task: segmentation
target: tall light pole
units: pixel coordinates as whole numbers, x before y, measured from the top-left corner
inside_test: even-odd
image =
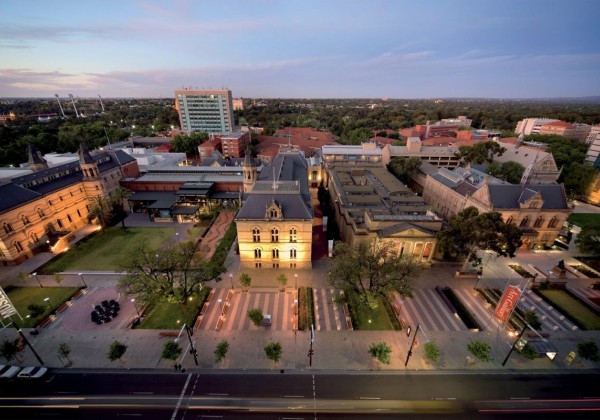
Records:
[[[43,286],[37,275],[37,272],[33,272],[32,275],[37,281],[39,284],[42,289],[43,287]]]
[[[194,347],[191,336],[192,334],[187,324],[184,324],[184,327],[186,331],[190,345],[190,352],[193,356],[194,357],[195,365],[198,366],[197,354],[197,350]]]
[[[231,284],[231,289],[234,289],[233,282],[233,274],[231,273],[230,272],[229,277]]]
[[[530,325],[526,324],[525,325],[517,337],[511,348],[509,352],[502,363],[502,366],[505,366],[510,356],[514,350],[517,344],[526,330],[529,326]]]
[[[408,363],[411,356],[412,356],[412,352],[416,339],[418,332],[420,328],[420,324],[418,324],[409,349],[407,355],[407,357],[405,363],[405,367],[406,367]]]
[[[84,279],[83,273],[80,273],[78,274],[83,283],[85,288],[87,288],[88,287]]]
[[[135,310],[138,317],[138,318],[140,317],[140,313],[139,312],[136,305],[135,304],[135,298],[132,298],[131,301],[133,305]]]
[[[298,289],[297,282],[298,278],[298,274],[296,273],[294,274],[295,282],[295,287],[296,291]]]
[[[479,273],[477,276],[477,279],[474,286],[473,290],[476,290],[478,282],[480,281],[481,277],[481,276]]]
[[[223,313],[223,306],[222,304],[223,300],[219,298],[218,301],[219,307],[221,311],[221,317]]]
[[[179,233],[177,232],[175,234],[176,236],[177,242],[179,245]]]
[[[52,312],[56,312],[55,311],[51,304],[50,303],[50,299],[51,298],[47,297],[43,299],[48,305]]]
[[[13,321],[11,317],[13,324],[17,330],[17,331],[23,340],[25,344],[29,347],[41,365],[44,365],[44,362],[27,339],[25,335],[23,333],[21,329],[14,320]]]

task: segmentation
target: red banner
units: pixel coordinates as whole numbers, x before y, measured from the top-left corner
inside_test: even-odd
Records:
[[[495,313],[496,317],[503,322],[503,323],[507,321],[510,315],[517,304],[522,292],[517,286],[507,286],[507,287],[500,300],[496,308]]]

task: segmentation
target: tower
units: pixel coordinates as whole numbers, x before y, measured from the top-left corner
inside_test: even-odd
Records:
[[[42,156],[40,151],[36,147],[29,143],[28,146],[28,162],[29,166],[34,172],[39,171],[44,169],[48,169],[48,165],[46,160]]]
[[[81,143],[78,152],[79,157],[79,161],[82,171],[85,180],[89,180],[97,178],[99,176],[99,172],[98,167],[96,163],[87,148]]]
[[[254,162],[250,149],[246,149],[245,157],[242,164],[243,176],[243,192],[250,192],[252,189],[257,179],[257,169]]]

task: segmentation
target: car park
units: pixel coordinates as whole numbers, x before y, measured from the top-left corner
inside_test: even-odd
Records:
[[[43,376],[47,372],[47,368],[43,367],[24,367],[18,374],[18,378],[39,378]]]
[[[14,377],[20,370],[22,368],[15,366],[9,366],[0,376],[0,378],[2,378],[6,379]]]

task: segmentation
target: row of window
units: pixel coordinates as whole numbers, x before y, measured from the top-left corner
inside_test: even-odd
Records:
[[[279,259],[280,255],[279,249],[276,248],[271,250],[271,255],[272,259]],[[262,257],[262,251],[259,247],[254,250],[254,258],[257,259],[261,259]],[[296,259],[297,257],[297,251],[295,248],[291,248],[293,249],[290,249],[289,258],[292,259]]]
[[[544,222],[544,218],[540,215],[533,224],[533,228],[541,228]],[[558,219],[555,215],[547,224],[547,228],[555,228],[558,223]],[[530,223],[530,218],[527,216],[520,221],[519,227],[529,227]],[[509,224],[514,223],[514,219],[512,216],[507,219],[506,223]]]
[[[297,242],[297,229],[292,227],[289,231],[289,243],[293,243]],[[279,229],[275,228],[270,229],[271,238],[271,242],[279,242]],[[253,242],[261,242],[260,235],[260,229],[254,228],[252,232],[253,238]],[[275,215],[270,217],[276,217]]]
[[[6,234],[10,234],[10,233],[14,232],[14,228],[12,227],[11,223],[5,222],[3,224],[3,228]],[[30,220],[26,215],[22,216],[22,221],[24,225],[30,224]],[[38,209],[37,211],[40,218],[43,218],[45,215],[42,209]],[[57,219],[57,224],[59,228],[63,228],[64,226],[61,219]],[[72,222],[73,220],[70,214],[66,214],[68,222]],[[83,216],[78,208],[76,211],[79,218]],[[89,213],[89,207],[87,204],[88,211]]]

